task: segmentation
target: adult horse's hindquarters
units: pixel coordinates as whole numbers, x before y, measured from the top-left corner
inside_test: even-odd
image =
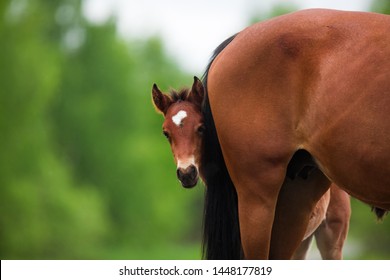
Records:
[[[275,18],[249,27],[218,48],[206,74],[205,81],[207,96],[205,111],[210,107],[213,115],[205,118],[207,129],[212,130],[214,122],[226,167],[237,192],[240,232],[245,258],[290,258],[302,239],[311,212],[315,204],[328,188],[330,180],[361,201],[379,208],[390,210],[390,62],[390,16],[358,12],[346,12],[327,10],[306,10]],[[317,167],[308,174],[308,178],[295,189],[294,182],[285,178],[289,162],[298,150],[305,150],[311,155]],[[216,210],[208,215],[223,215]]]

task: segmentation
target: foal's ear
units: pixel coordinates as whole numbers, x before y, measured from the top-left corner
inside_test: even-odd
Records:
[[[170,105],[173,103],[171,98],[160,91],[156,84],[154,84],[152,90],[152,97],[153,103],[157,111],[158,111],[165,115]]]
[[[189,101],[200,107],[201,107],[203,101],[204,95],[204,88],[202,83],[195,75],[193,84],[192,86],[190,94],[189,92],[188,101]]]

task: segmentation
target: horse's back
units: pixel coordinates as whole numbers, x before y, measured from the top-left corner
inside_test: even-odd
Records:
[[[287,15],[254,25],[242,31],[223,51],[215,60],[210,69],[208,80],[209,99],[223,150],[237,150],[226,160],[247,160],[249,165],[262,157],[274,163],[288,161],[298,149],[305,149],[313,155],[322,171],[332,180],[360,199],[383,208],[390,209],[390,115],[387,110],[390,106],[390,37],[388,33],[390,26],[390,17],[380,14],[323,10],[308,10]]]

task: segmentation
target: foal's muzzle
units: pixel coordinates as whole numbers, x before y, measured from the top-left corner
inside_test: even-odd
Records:
[[[197,168],[193,165],[191,165],[186,168],[178,168],[177,171],[177,176],[181,183],[183,187],[187,188],[191,188],[193,187],[197,184],[198,178],[198,173]]]

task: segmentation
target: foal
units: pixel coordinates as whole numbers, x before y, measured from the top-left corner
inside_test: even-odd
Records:
[[[204,89],[202,83],[198,78],[194,77],[194,82],[191,89],[183,89],[179,91],[173,91],[168,95],[161,92],[155,83],[152,90],[153,102],[158,112],[162,113],[165,119],[163,126],[163,134],[169,141],[177,168],[177,176],[183,187],[188,188],[192,188],[197,184],[199,177],[204,181],[202,174],[207,171],[203,165],[201,160],[203,148],[202,136],[206,128],[203,123],[203,120],[201,108],[204,96]],[[351,211],[350,206],[349,196],[333,183],[330,188],[318,202],[312,214],[302,242],[299,248],[295,251],[293,259],[305,259],[313,237],[314,236],[316,240],[317,246],[323,259],[342,259],[342,248],[347,235]],[[310,172],[310,166],[299,166],[298,162],[299,170],[295,170],[297,165],[292,164],[285,180],[292,180],[299,184],[300,180],[305,180],[306,172]],[[207,188],[207,182],[205,184]]]

